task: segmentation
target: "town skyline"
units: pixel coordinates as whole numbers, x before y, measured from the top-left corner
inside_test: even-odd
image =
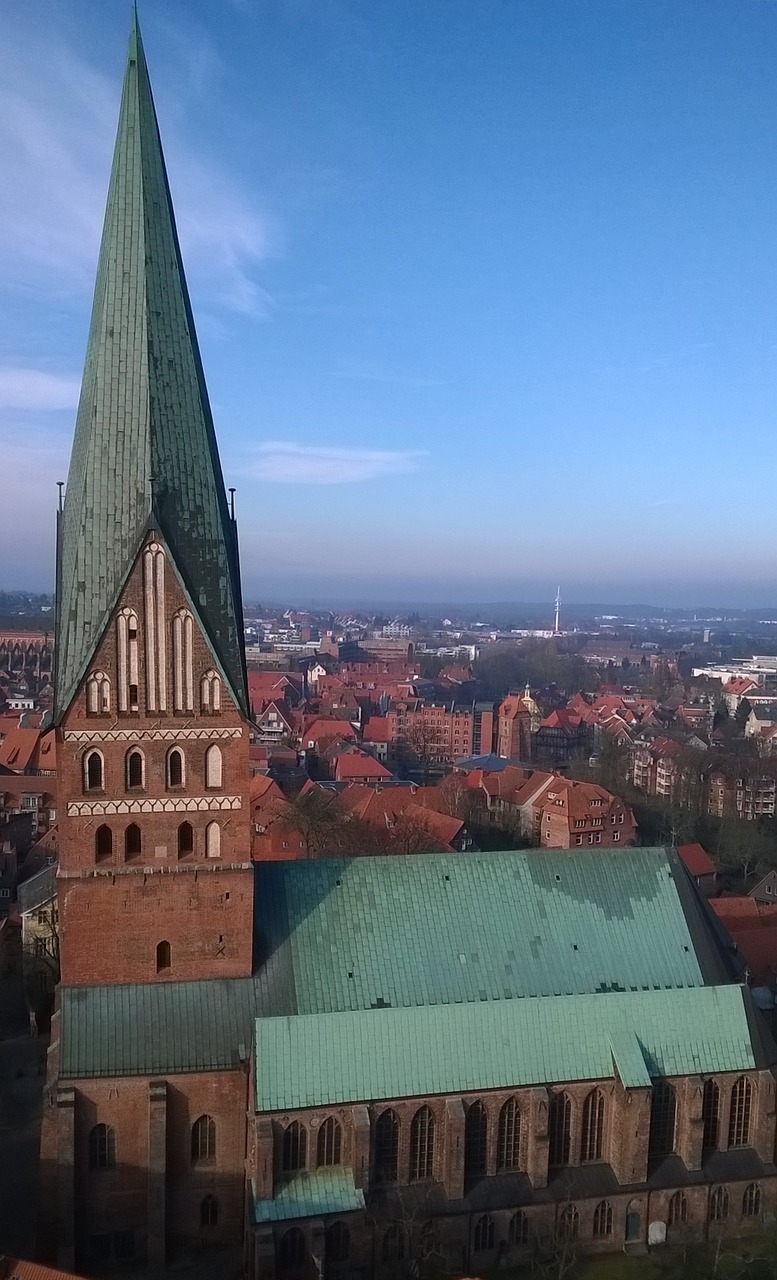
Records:
[[[350,3],[256,11],[236,0],[164,7],[149,0],[141,8],[168,146],[170,173],[227,483],[237,485],[245,597],[429,601],[543,598],[561,577],[568,599],[765,608],[777,597],[777,572],[761,536],[760,505],[729,474],[732,443],[767,475],[777,463],[774,423],[773,184],[770,146],[777,118],[768,53],[777,34],[777,15],[771,6],[710,3],[656,4],[645,10],[604,1],[582,17],[573,4],[490,5],[473,24],[465,5],[393,6],[390,23],[373,7]],[[3,318],[0,322],[0,438],[11,483],[0,521],[0,580],[6,588],[52,588],[56,484],[66,473],[118,98],[116,88],[127,15],[80,0],[64,11],[48,0],[35,9],[10,0],[0,19],[9,58],[0,145],[7,181],[0,205]]]

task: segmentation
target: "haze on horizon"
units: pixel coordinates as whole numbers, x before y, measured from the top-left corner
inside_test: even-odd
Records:
[[[658,0],[522,1],[311,0],[255,6],[245,0],[141,0],[140,15],[226,480],[236,485],[246,599],[483,601],[550,600],[559,581],[566,600],[741,608],[777,606],[777,565],[767,527],[769,477],[777,473],[777,240],[777,89],[773,75],[777,5],[755,0]],[[52,589],[56,481],[66,477],[129,26],[129,9],[88,0],[6,0],[0,15],[5,70],[0,95],[0,437],[4,479],[0,509],[0,588]]]

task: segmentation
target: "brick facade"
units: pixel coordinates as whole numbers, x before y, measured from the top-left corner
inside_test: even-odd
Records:
[[[703,1239],[724,1231],[733,1237],[757,1229],[777,1208],[777,1181],[772,1176],[744,1180],[735,1150],[729,1155],[731,1092],[739,1076],[716,1076],[720,1094],[716,1150],[703,1152],[702,1077],[673,1078],[677,1112],[670,1149],[686,1165],[649,1157],[651,1089],[624,1089],[618,1079],[565,1085],[570,1104],[568,1159],[553,1167],[549,1137],[549,1106],[561,1089],[540,1087],[473,1095],[386,1100],[377,1104],[256,1116],[249,1144],[249,1165],[257,1198],[270,1198],[290,1175],[283,1170],[283,1135],[287,1126],[297,1121],[307,1133],[305,1169],[317,1168],[317,1134],[330,1116],[342,1127],[341,1163],[352,1170],[354,1185],[366,1191],[366,1212],[339,1215],[349,1232],[348,1267],[364,1267],[369,1274],[390,1273],[390,1243],[399,1231],[404,1239],[405,1258],[423,1262],[430,1237],[444,1266],[468,1270],[524,1262],[535,1248],[556,1246],[568,1225],[574,1232],[575,1247],[587,1252],[620,1249],[626,1241],[641,1244],[664,1223],[668,1240]],[[255,1227],[250,1252],[254,1280],[272,1280],[287,1230],[302,1230],[307,1253],[328,1268],[327,1231],[336,1216]],[[775,1127],[775,1083],[770,1071],[748,1074],[752,1095],[745,1147],[770,1170],[773,1166]],[[412,1182],[411,1122],[421,1107],[427,1107],[435,1120],[431,1177]],[[376,1168],[375,1127],[379,1117],[390,1109],[398,1120],[397,1177],[388,1187]],[[518,1156],[509,1169],[500,1168],[500,1112],[513,1099],[521,1112]],[[475,1173],[467,1168],[467,1112],[478,1102],[488,1118],[483,1164]],[[586,1099],[597,1089],[605,1101],[601,1137],[586,1153],[584,1127]],[[715,1221],[711,1202],[717,1187],[724,1187],[728,1200],[725,1220]],[[709,1173],[709,1161],[717,1162],[717,1175]],[[733,1154],[730,1179],[724,1171]]]
[[[164,662],[165,710],[149,709],[146,599],[141,552],[75,698],[56,730],[61,783],[59,898],[62,939],[62,981],[67,985],[244,976],[250,973],[252,956],[252,882],[250,868],[248,730],[224,680],[218,674],[219,708],[203,705],[201,680],[215,669],[212,652],[195,619],[191,619],[191,692],[186,709],[176,708],[173,621],[180,610],[192,615],[176,575],[167,557],[162,612],[170,630],[157,662]],[[121,679],[117,620],[128,609],[138,621],[136,710],[119,710]],[[90,710],[89,687],[96,672],[106,680],[105,709]],[[89,785],[88,764],[92,752],[100,753],[101,786]],[[140,779],[128,775],[131,753],[141,752]],[[215,748],[221,763],[207,776],[206,756]],[[169,962],[158,965],[157,946],[169,943]],[[173,751],[180,752],[180,775],[170,773]],[[218,843],[207,848],[211,823],[218,827]],[[136,844],[127,846],[129,827],[136,828]],[[184,823],[192,829],[183,839],[180,834]]]

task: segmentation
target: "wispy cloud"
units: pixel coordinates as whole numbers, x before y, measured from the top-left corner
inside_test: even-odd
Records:
[[[6,284],[84,291],[91,290],[118,106],[117,84],[48,36],[42,27],[30,28],[4,33],[4,70],[0,90],[0,266]],[[270,255],[272,237],[267,221],[247,197],[214,163],[194,158],[173,121],[162,123],[183,249],[194,280],[211,301],[245,313],[263,313],[269,300],[256,279],[257,266]]]
[[[385,383],[414,386],[439,386],[444,384],[441,379],[420,375],[411,374],[399,369],[377,363],[367,362],[359,360],[344,360],[332,371],[331,376],[341,379]]]
[[[13,367],[0,367],[0,410],[58,411],[74,408],[78,402],[80,383],[79,377],[51,374],[37,369]]]
[[[258,458],[252,469],[255,476],[267,483],[282,484],[326,485],[358,483],[415,471],[426,454],[423,450],[374,450],[344,447],[330,447],[275,441],[268,441],[257,447]]]

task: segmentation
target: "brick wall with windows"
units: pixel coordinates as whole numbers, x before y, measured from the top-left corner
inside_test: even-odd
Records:
[[[163,593],[155,608],[159,623],[150,643],[147,628],[148,598],[141,553],[77,694],[56,730],[61,786],[59,895],[62,944],[62,977],[66,985],[242,976],[252,971],[252,878],[250,869],[248,728],[215,666],[212,652],[190,611],[172,565],[167,559]],[[187,632],[179,622],[183,612],[192,619]]]

